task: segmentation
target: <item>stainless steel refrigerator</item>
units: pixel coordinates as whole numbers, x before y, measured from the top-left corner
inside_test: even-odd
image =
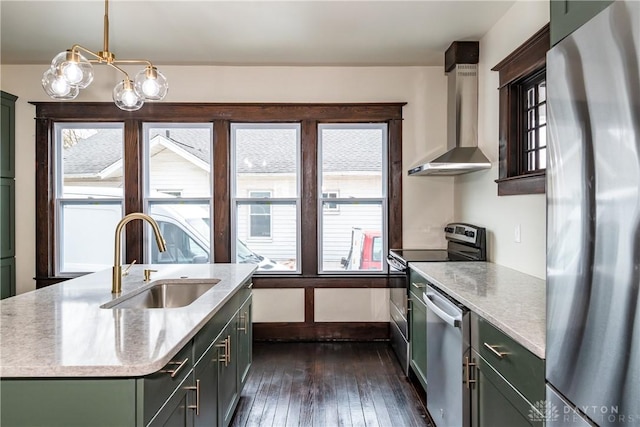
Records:
[[[547,334],[546,357],[547,400],[539,403],[546,412],[547,425],[640,426],[640,82],[640,0],[615,2],[549,51],[547,59],[549,162],[547,173],[548,220],[547,295]]]

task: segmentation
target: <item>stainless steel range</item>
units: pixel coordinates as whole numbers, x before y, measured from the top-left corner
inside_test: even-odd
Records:
[[[403,274],[402,280],[389,282],[398,284],[390,289],[390,316],[391,344],[407,376],[409,371],[409,345],[411,333],[407,319],[408,308],[409,288],[408,268],[410,262],[478,261],[486,261],[486,228],[464,223],[450,223],[444,229],[447,245],[447,249],[391,249],[386,259],[391,268],[392,276],[394,268],[397,274]]]

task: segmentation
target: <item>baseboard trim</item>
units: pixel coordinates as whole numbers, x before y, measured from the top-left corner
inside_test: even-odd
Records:
[[[301,323],[253,323],[253,336],[255,341],[368,341],[389,340],[390,334],[388,322],[325,322]]]

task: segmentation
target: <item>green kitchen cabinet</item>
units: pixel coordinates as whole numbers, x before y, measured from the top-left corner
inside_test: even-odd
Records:
[[[218,426],[225,427],[229,425],[234,412],[235,407],[239,399],[239,384],[238,371],[237,325],[235,317],[227,325],[220,336],[215,345],[221,349],[218,367]]]
[[[198,427],[211,426],[217,425],[218,409],[218,366],[222,357],[224,356],[224,351],[218,346],[213,343],[196,365],[194,372],[196,392],[196,409],[194,417],[194,426]]]
[[[132,426],[143,425],[136,415],[136,379],[41,379],[23,380],[3,379],[0,388],[0,401],[1,405],[0,426],[11,426],[85,427],[89,424],[93,427]]]
[[[550,0],[550,37],[552,46],[557,43],[577,29],[612,3],[612,0]]]
[[[14,296],[16,292],[15,261],[15,133],[15,106],[16,96],[0,91],[1,106],[0,111],[1,115],[0,130],[0,269],[0,298]]]
[[[15,259],[16,258],[12,257],[0,259],[0,299],[8,297],[15,295]]]
[[[238,311],[237,327],[238,335],[238,349],[237,353],[238,357],[238,378],[240,390],[242,389],[246,383],[252,363],[252,344],[253,340],[252,327],[252,298],[250,295]]]
[[[15,178],[15,103],[17,97],[0,90],[0,98],[1,102],[0,107],[0,177],[9,178]]]
[[[14,179],[8,178],[0,178],[0,234],[1,238],[0,245],[0,258],[9,258],[15,256],[15,213],[14,209],[15,201],[15,183]]]
[[[167,417],[173,410],[165,410],[166,407],[171,406],[170,402],[175,402],[174,394],[180,392],[185,391],[194,386],[193,379],[191,373],[194,365],[193,360],[193,345],[191,340],[161,369],[157,372],[146,376],[139,380],[138,386],[141,391],[141,396],[143,416],[143,421],[145,425],[159,417]],[[159,423],[154,421],[155,425],[164,425]],[[158,413],[160,407],[162,414]]]
[[[195,387],[191,385],[193,380],[191,374],[177,387],[175,391],[162,406],[148,425],[150,427],[190,427],[194,425],[194,412],[190,406],[190,391]]]
[[[410,366],[421,384],[425,390],[427,381],[426,377],[427,367],[427,333],[426,329],[427,317],[427,310],[426,305],[423,301],[423,293],[426,287],[426,280],[418,273],[410,269],[410,296],[409,300],[410,306],[409,320],[410,330]]]
[[[472,361],[476,363],[476,374],[475,395],[472,399],[472,427],[487,427],[504,426],[517,427],[542,426],[542,415],[534,417],[535,412],[529,412],[532,408],[528,401],[521,396],[516,388],[508,382],[485,360],[476,352],[472,349]]]
[[[473,385],[471,402],[472,414],[472,427],[491,427],[501,425],[517,427],[522,426],[543,426],[544,417],[534,405],[538,402],[545,402],[545,382],[544,361],[536,356],[477,314],[471,312],[471,367],[475,366],[474,372],[471,376]]]

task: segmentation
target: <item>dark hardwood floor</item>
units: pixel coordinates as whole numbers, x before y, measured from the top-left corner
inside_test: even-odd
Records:
[[[406,427],[417,426],[429,426],[425,408],[412,386],[405,377],[388,344],[383,342],[366,343],[342,342],[338,343],[258,343],[254,344],[253,366],[232,422],[233,427],[264,427],[305,426],[316,427],[351,426]]]

